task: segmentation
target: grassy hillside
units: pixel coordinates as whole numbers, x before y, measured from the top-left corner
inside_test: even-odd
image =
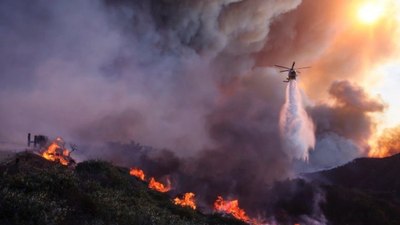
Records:
[[[174,205],[168,195],[148,189],[147,184],[130,175],[128,168],[117,167],[102,161],[87,161],[80,163],[73,169],[46,160],[39,156],[27,152],[17,154],[12,158],[8,158],[0,164],[0,224],[77,225],[123,225],[127,224],[138,225],[203,225],[245,225],[241,221],[216,215],[205,215],[198,211]],[[338,225],[346,224],[351,225],[389,225],[400,224],[400,205],[398,201],[398,179],[395,175],[398,171],[400,157],[397,156],[385,159],[362,159],[332,170],[306,175],[312,182],[299,179],[289,180],[275,183],[269,191],[268,196],[272,196],[265,204],[264,210],[268,211],[267,215],[274,215],[279,224],[293,224],[303,220],[304,216],[315,219],[326,218],[327,224]],[[316,208],[320,209],[321,215],[315,213]]]
[[[29,153],[21,153],[0,165],[0,224],[38,224],[42,225],[51,224],[74,225],[78,224],[97,225],[107,224],[158,225],[168,224],[175,225],[207,224],[222,225],[245,224],[232,218],[225,218],[218,215],[206,215],[194,210],[174,205],[167,195],[148,189],[146,183],[140,181],[134,177],[130,176],[127,168],[116,167],[106,162],[98,161],[87,161],[78,164],[74,170],[45,160],[39,156]]]

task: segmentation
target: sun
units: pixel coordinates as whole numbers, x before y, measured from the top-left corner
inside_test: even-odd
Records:
[[[379,20],[383,14],[384,8],[383,6],[376,1],[377,2],[369,2],[362,5],[360,7],[358,10],[358,19],[363,23],[368,24],[372,24]]]

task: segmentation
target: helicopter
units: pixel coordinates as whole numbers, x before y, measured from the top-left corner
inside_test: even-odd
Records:
[[[291,68],[284,66],[276,65],[274,66],[285,70],[278,71],[280,72],[288,72],[288,74],[287,78],[282,82],[289,82],[291,80],[296,80],[298,74],[296,74],[301,72],[297,70],[303,69],[312,68],[308,66],[306,67],[294,68],[295,64],[295,61],[294,61]]]

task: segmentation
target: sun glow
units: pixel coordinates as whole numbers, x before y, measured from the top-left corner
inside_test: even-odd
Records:
[[[360,7],[358,10],[358,19],[363,23],[368,24],[372,24],[379,20],[383,15],[384,13],[384,5],[377,1],[371,1],[373,2],[368,2],[360,6]]]

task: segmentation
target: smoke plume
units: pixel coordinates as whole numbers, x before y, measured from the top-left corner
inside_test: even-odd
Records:
[[[309,112],[315,124],[316,130],[316,143],[315,150],[310,153],[310,159],[309,164],[305,166],[312,170],[331,168],[348,162],[356,157],[367,156],[369,150],[368,141],[376,130],[377,121],[373,118],[373,114],[383,112],[386,106],[384,102],[379,98],[367,94],[365,90],[358,85],[344,80],[340,80],[332,83],[329,89],[329,97],[330,103],[321,103],[309,108]]]
[[[306,161],[308,160],[308,150],[314,148],[315,142],[314,130],[314,126],[311,120],[307,114],[304,108],[299,89],[298,89],[296,80],[289,80],[286,90],[286,99],[285,103],[282,108],[280,116],[280,127],[281,135],[284,144],[284,148],[287,152],[289,156],[296,159],[300,159]]]

